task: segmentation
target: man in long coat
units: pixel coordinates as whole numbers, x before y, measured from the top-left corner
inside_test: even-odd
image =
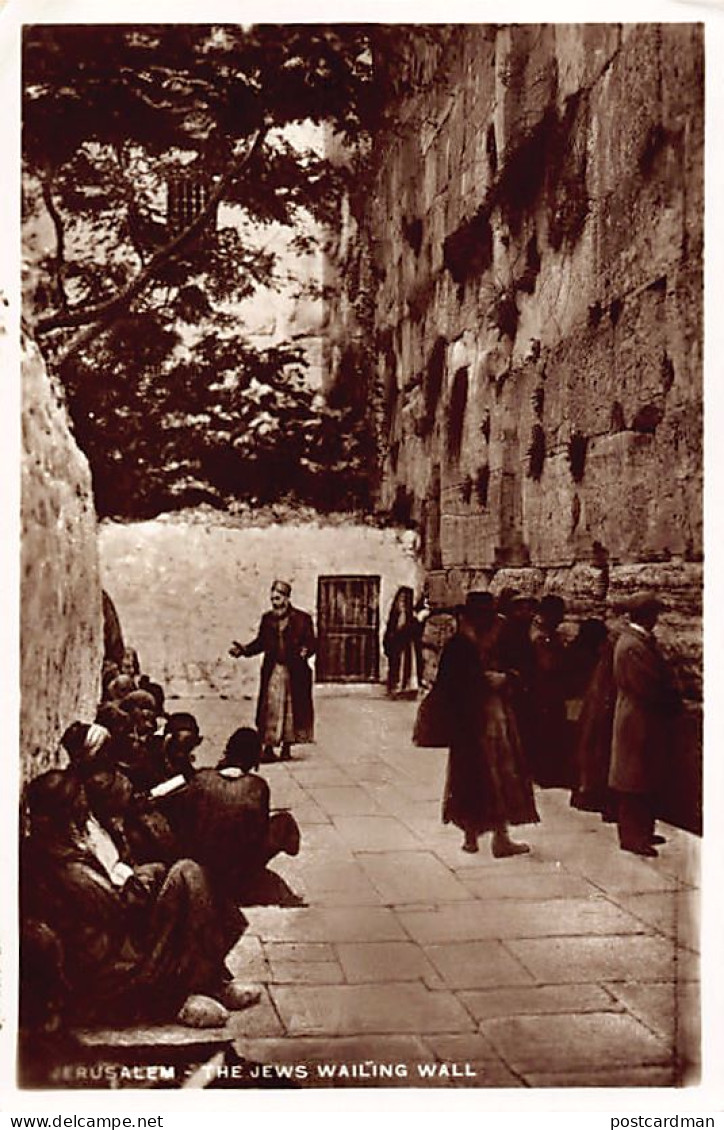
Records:
[[[671,717],[676,701],[670,672],[653,633],[662,605],[653,594],[640,593],[631,600],[628,621],[615,645],[613,664],[616,691],[609,785],[618,795],[618,820],[620,848],[649,858],[658,855],[654,844],[663,840],[655,835],[655,797],[665,771],[671,726]]]
[[[275,580],[271,588],[271,609],[262,616],[257,636],[247,645],[234,641],[229,651],[233,657],[251,657],[263,652],[264,656],[261,671],[256,723],[264,747],[261,761],[266,762],[275,761],[274,747],[280,745],[280,758],[285,761],[291,757],[291,744],[313,742],[313,725],[312,676],[308,661],[316,650],[316,640],[311,615],[291,606],[291,586],[285,581]]]

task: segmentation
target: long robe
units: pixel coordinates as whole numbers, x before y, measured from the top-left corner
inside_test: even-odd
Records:
[[[314,738],[314,716],[312,694],[312,677],[307,658],[316,651],[316,640],[311,615],[290,606],[286,622],[279,631],[279,619],[269,610],[262,617],[256,637],[244,647],[244,655],[251,656],[263,653],[256,717],[256,725],[265,744],[277,744],[277,737],[269,731],[276,728],[276,705],[270,696],[273,690],[272,675],[278,666],[288,671],[292,729],[291,735],[280,734],[278,739],[297,743],[312,742]],[[306,650],[306,658],[299,653],[302,649]]]
[[[539,819],[512,708],[493,684],[495,680],[486,669],[478,647],[463,634],[455,634],[443,650],[436,680],[448,710],[451,739],[442,815],[444,823],[452,822],[466,832],[481,833],[497,829],[507,824],[535,823]]]
[[[575,730],[574,787],[571,798],[572,806],[585,811],[598,811],[606,818],[611,818],[614,810],[614,799],[608,783],[611,757],[611,749],[616,691],[613,673],[613,644],[607,640],[602,647],[598,662],[591,676],[583,698],[581,713]]]
[[[542,787],[570,787],[572,780],[571,755],[565,701],[564,652],[562,640],[556,631],[550,633],[542,624],[534,622],[530,632],[534,659],[531,681],[528,754],[534,779]]]
[[[676,698],[668,666],[653,635],[630,625],[623,629],[614,649],[613,669],[617,693],[614,717],[609,785],[618,792],[649,794],[657,792],[665,772],[671,738],[671,718],[676,706]]]

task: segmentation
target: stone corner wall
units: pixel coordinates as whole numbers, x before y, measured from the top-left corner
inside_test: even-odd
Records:
[[[21,654],[20,769],[23,781],[56,764],[58,740],[66,726],[75,719],[91,720],[99,697],[102,644],[101,588],[98,561],[96,521],[89,468],[72,435],[61,393],[54,387],[35,342],[24,340],[21,361],[22,430],[21,437],[21,558],[20,605]]]

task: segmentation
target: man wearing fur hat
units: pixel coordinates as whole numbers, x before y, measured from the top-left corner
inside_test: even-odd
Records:
[[[642,592],[631,598],[628,611],[629,620],[616,643],[614,654],[614,677],[617,695],[614,715],[612,749],[609,784],[618,794],[618,816],[619,842],[622,850],[646,857],[656,857],[658,853],[654,845],[664,840],[655,835],[655,798],[665,769],[672,714],[676,706],[676,697],[669,669],[654,636],[654,630],[662,605],[654,593]]]
[[[291,606],[291,584],[278,578],[271,586],[271,609],[263,614],[256,638],[245,646],[235,640],[228,652],[235,658],[253,656],[263,653],[256,723],[263,745],[262,762],[275,762],[274,746],[280,746],[280,760],[291,758],[291,744],[313,741],[313,722],[312,679],[308,661],[316,649],[316,640],[311,615]]]

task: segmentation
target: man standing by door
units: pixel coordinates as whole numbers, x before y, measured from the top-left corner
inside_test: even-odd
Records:
[[[312,742],[314,721],[312,694],[312,676],[308,661],[316,650],[316,640],[311,615],[291,606],[291,585],[284,580],[274,580],[271,589],[271,609],[263,614],[255,639],[244,645],[235,640],[228,652],[235,658],[254,656],[263,652],[256,722],[263,745],[262,762],[275,762],[274,746],[280,746],[280,760],[291,759],[291,744]]]

